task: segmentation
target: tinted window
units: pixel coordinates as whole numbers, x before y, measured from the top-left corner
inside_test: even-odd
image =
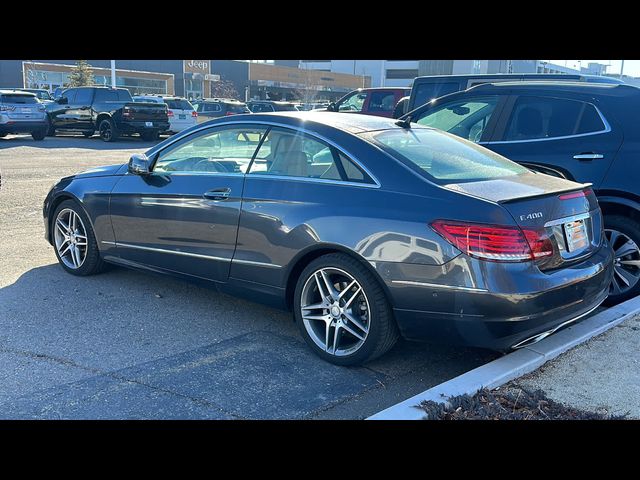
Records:
[[[249,113],[250,111],[246,106],[245,104],[239,104],[241,105],[235,104],[228,104],[227,107],[228,111],[235,113]]]
[[[395,104],[395,96],[393,92],[384,92],[373,91],[370,96],[369,106],[368,110],[372,112],[392,112],[394,108]]]
[[[200,104],[205,112],[220,112],[221,108],[220,104]]]
[[[80,88],[82,89],[77,89],[75,98],[74,103],[79,104],[86,105],[90,105],[92,100],[93,94],[92,89],[84,89]]]
[[[276,109],[278,111],[297,111],[295,105],[291,104],[277,104]]]
[[[116,90],[106,89],[96,89],[94,101],[97,102],[107,102],[118,101],[118,94]]]
[[[186,110],[193,110],[193,106],[186,100],[184,99],[168,99],[164,101],[169,109]]]
[[[414,108],[415,108],[434,99],[460,90],[460,86],[458,82],[444,82],[440,83],[420,83],[414,87],[415,93]]]
[[[36,96],[32,95],[12,94],[3,94],[0,99],[1,102],[5,104],[35,104],[39,102]]]
[[[561,137],[603,130],[604,126],[593,106],[579,101],[555,98],[533,97],[519,97],[515,104],[505,131],[504,140],[509,141]]]
[[[478,181],[511,176],[527,172],[527,169],[485,148],[447,133],[429,129],[413,128],[415,129],[397,129],[367,134],[378,144],[392,155],[412,167],[424,173],[426,177],[438,183]]]
[[[129,91],[125,89],[118,89],[117,92],[117,97],[119,101],[133,101],[131,95]]]
[[[266,128],[241,127],[237,128],[220,129],[188,139],[160,153],[159,157],[154,167],[154,172],[166,173],[176,172],[213,173],[245,173],[253,155],[262,137],[266,131]]]
[[[259,150],[251,167],[250,174],[260,174],[338,180],[342,180],[343,176],[339,170],[343,167],[338,167],[334,150],[328,145],[316,139],[292,130],[277,128],[272,128]]]
[[[65,90],[62,94],[61,97],[67,98],[68,102],[68,103],[72,103],[75,101],[75,97],[77,90],[78,89],[67,89],[69,90]]]
[[[449,102],[430,109],[420,115],[417,119],[413,120],[422,125],[430,126],[459,136],[477,143],[481,140],[482,136],[498,102],[498,97],[493,96],[491,97],[481,97]]]

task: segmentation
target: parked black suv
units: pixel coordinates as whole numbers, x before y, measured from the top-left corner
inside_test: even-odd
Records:
[[[640,156],[640,89],[629,85],[565,82],[510,82],[479,85],[462,92],[444,96],[406,114],[402,119],[444,130],[479,144],[536,171],[581,182],[592,183],[605,217],[605,229],[616,254],[614,279],[611,285],[609,303],[613,304],[640,294],[640,168],[638,164]]]
[[[77,87],[65,89],[53,103],[46,105],[50,123],[49,136],[54,136],[57,131],[81,132],[85,137],[90,137],[98,130],[100,137],[107,142],[114,141],[121,135],[140,134],[144,140],[151,141],[158,138],[159,133],[169,129],[169,124],[166,103],[146,103],[134,102],[130,92],[123,88],[95,87]]]
[[[246,104],[235,99],[219,98],[212,98],[208,99],[198,99],[191,102],[198,115],[198,124],[212,119],[236,114],[251,113]]]
[[[590,75],[572,74],[547,74],[529,73],[527,74],[476,74],[454,75],[439,75],[416,77],[413,82],[409,99],[404,111],[408,112],[432,100],[454,92],[462,91],[477,85],[488,83],[523,81],[561,81],[618,84],[625,84],[622,80],[610,77]]]

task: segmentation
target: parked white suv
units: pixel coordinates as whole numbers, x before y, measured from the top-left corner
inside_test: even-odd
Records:
[[[134,101],[139,102],[145,102],[166,103],[168,110],[168,116],[170,127],[167,132],[172,133],[177,133],[190,127],[197,124],[197,113],[191,103],[186,99],[182,97],[172,96],[148,95],[133,96]]]

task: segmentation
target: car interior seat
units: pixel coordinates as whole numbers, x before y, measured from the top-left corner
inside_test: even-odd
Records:
[[[279,136],[276,146],[274,150],[273,157],[269,170],[269,174],[302,177],[308,177],[308,165],[307,156],[303,150],[302,137],[284,134]]]

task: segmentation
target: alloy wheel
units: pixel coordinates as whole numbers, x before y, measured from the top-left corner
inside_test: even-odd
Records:
[[[334,267],[326,267],[315,271],[306,281],[301,292],[301,314],[305,329],[315,344],[329,354],[337,356],[345,356],[353,354],[360,349],[365,342],[368,335],[370,326],[371,312],[368,300],[362,287],[354,277],[345,271]]]
[[[112,131],[111,126],[108,122],[104,121],[100,126],[100,135],[102,139],[106,141],[110,141],[112,136]]]
[[[615,257],[614,264],[614,273],[609,292],[610,295],[621,295],[632,289],[640,280],[640,249],[634,241],[622,232],[611,229],[605,229],[605,234],[614,252]]]
[[[60,211],[55,221],[55,244],[58,255],[62,262],[70,269],[77,269],[81,267],[85,260],[87,252],[87,235],[85,227],[82,220],[78,214],[71,209],[66,208]]]

